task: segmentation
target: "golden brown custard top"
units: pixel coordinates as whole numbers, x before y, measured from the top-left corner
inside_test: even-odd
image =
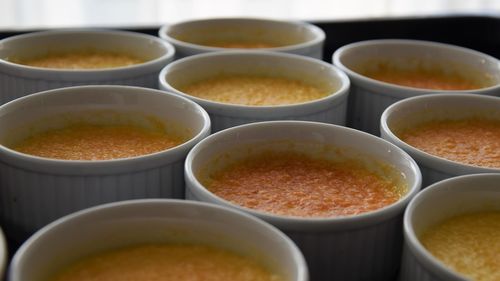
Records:
[[[250,42],[243,41],[239,42],[221,41],[210,41],[206,42],[203,42],[202,45],[213,47],[228,48],[237,48],[250,49],[271,48],[278,47],[279,45],[272,44],[264,42],[254,42],[248,41]]]
[[[322,98],[328,95],[329,92],[319,87],[297,80],[287,78],[247,75],[237,75],[231,76],[219,76],[196,82],[180,88],[184,93],[200,98],[224,103],[255,106],[261,106],[282,105],[302,103]]]
[[[105,281],[128,280],[155,281],[277,281],[285,281],[282,277],[270,271],[258,262],[246,257],[221,249],[209,246],[176,244],[150,245],[135,246],[113,251],[107,252],[81,260],[59,273],[48,281]]]
[[[28,59],[17,59],[11,61],[16,63],[30,66],[46,68],[63,69],[72,69],[76,70],[81,69],[95,69],[112,68],[128,66],[145,62],[146,61],[130,54],[101,51],[73,51],[75,52],[55,53],[50,53],[44,56]]]
[[[336,163],[294,152],[267,152],[262,154],[250,157],[220,170],[207,177],[202,179],[204,186],[216,195],[241,206],[280,215],[303,217],[333,217],[358,214],[375,210],[391,204],[400,199],[406,192],[406,188],[399,180],[383,177],[370,171],[355,160]]]
[[[446,120],[425,122],[412,128],[406,128],[397,134],[401,140],[414,147],[436,156],[465,164],[484,167],[495,168],[500,168],[500,121],[477,118],[460,120]]]
[[[379,63],[376,68],[362,70],[360,73],[370,78],[381,81],[402,86],[425,89],[446,90],[470,90],[482,88],[485,86],[481,83],[469,77],[455,73],[450,73],[437,69],[423,69],[425,68],[407,69],[397,68],[383,63]]]
[[[493,212],[485,212],[475,213],[457,216],[447,220],[427,230],[420,239],[425,248],[434,256],[455,271],[460,273],[475,281],[500,281],[500,212]]]
[[[183,142],[181,137],[154,130],[150,130],[133,125],[105,125],[75,124],[59,129],[55,129],[34,135],[15,145],[11,148],[20,152],[37,156],[49,158],[69,160],[106,160],[139,156],[158,152],[178,145]]]

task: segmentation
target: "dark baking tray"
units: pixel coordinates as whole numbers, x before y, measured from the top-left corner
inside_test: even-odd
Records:
[[[326,62],[331,62],[331,56],[336,49],[346,44],[358,41],[374,39],[387,39],[391,38],[427,40],[457,45],[477,50],[486,53],[495,57],[500,58],[500,13],[499,17],[487,16],[457,16],[435,17],[406,18],[394,19],[366,20],[330,22],[321,22],[315,23],[325,31],[327,35],[324,52]]]
[[[426,40],[447,43],[470,48],[500,58],[500,13],[498,16],[466,15],[432,16],[404,18],[362,19],[351,20],[311,22],[324,30],[326,34],[323,60],[330,63],[333,52],[340,47],[349,43],[365,40],[376,39],[386,39],[393,38]],[[126,28],[121,29],[154,35],[158,34],[159,26],[154,27]],[[15,35],[38,30],[0,31],[0,39]],[[20,245],[8,239],[10,257]]]

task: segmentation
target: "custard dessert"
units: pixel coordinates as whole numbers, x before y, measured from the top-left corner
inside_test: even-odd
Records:
[[[492,212],[485,212],[473,213],[461,215],[448,219],[424,232],[420,239],[425,248],[435,257],[445,264],[449,268],[475,281],[496,281],[500,280],[500,212],[490,211]]]
[[[450,65],[448,70],[445,66],[436,65],[430,66],[421,62],[413,67],[398,67],[387,62],[374,62],[372,66],[368,67],[360,67],[359,73],[367,77],[384,82],[407,87],[435,90],[472,90],[486,87],[488,79],[485,74],[476,73],[472,70],[462,71],[451,70],[456,67]],[[410,61],[410,65],[416,62]]]
[[[296,104],[312,101],[326,97],[330,92],[320,87],[297,80],[281,77],[276,77],[252,75],[224,75],[210,78],[180,87],[179,90],[194,97],[223,103],[253,106],[270,106]]]
[[[334,217],[354,215],[372,211],[392,204],[400,199],[406,193],[407,188],[399,179],[380,175],[366,168],[359,160],[344,160],[337,162],[315,158],[302,153],[289,151],[279,152],[269,151],[247,157],[211,173],[207,176],[200,175],[201,182],[209,191],[226,200],[244,207],[279,215],[301,217]]]
[[[424,122],[412,128],[406,128],[397,133],[398,137],[406,143],[429,154],[464,164],[490,168],[500,168],[500,121],[481,118],[470,118],[458,120],[437,120]]]
[[[12,146],[12,149],[23,153],[41,157],[65,160],[107,160],[140,156],[162,151],[177,146],[183,142],[183,138],[173,134],[168,134],[161,130],[151,130],[130,124],[120,125],[106,125],[84,124],[72,124],[60,129],[52,129],[29,137]]]
[[[51,279],[46,281],[87,281],[92,280],[105,281],[128,280],[157,281],[278,281],[285,281],[282,277],[268,269],[257,261],[247,257],[222,249],[210,246],[185,244],[152,244],[148,245],[132,246],[99,254],[85,258],[79,261],[58,273]]]
[[[13,59],[12,62],[24,65],[43,68],[64,69],[80,70],[89,69],[99,69],[123,67],[142,63],[146,61],[134,55],[124,53],[104,51],[89,51],[85,51],[63,52],[59,53],[55,52],[43,56],[27,59]]]

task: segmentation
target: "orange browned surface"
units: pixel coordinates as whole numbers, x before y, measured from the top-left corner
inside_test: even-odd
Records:
[[[385,179],[363,167],[354,161],[350,162],[335,163],[325,160],[315,159],[305,155],[292,152],[268,152],[263,154],[251,157],[225,168],[206,179],[204,183],[207,188],[215,194],[229,201],[245,207],[280,215],[303,217],[333,217],[358,214],[375,210],[396,202],[405,192],[405,188],[393,180]]]
[[[238,48],[249,49],[270,48],[277,47],[277,45],[267,43],[263,42],[204,42],[203,45],[214,47],[229,48]]]
[[[434,71],[417,70],[413,71],[407,70],[402,70],[382,65],[375,71],[368,71],[361,73],[370,78],[381,81],[402,86],[425,89],[446,90],[468,90],[482,88],[481,84],[476,82],[471,79],[466,79],[460,76],[451,74],[449,75]]]
[[[462,215],[449,219],[426,231],[420,239],[425,248],[434,256],[441,261],[447,266],[460,273],[476,281],[496,281],[500,280],[500,212],[494,212],[492,211]]]
[[[249,258],[224,250],[208,246],[196,245],[170,244],[148,245],[136,246],[108,252],[81,260],[55,276],[51,281],[124,281],[128,280],[155,281],[284,281],[281,277],[271,272],[259,263]]]
[[[286,78],[248,75],[237,75],[231,76],[220,76],[199,81],[181,88],[180,90],[190,95],[200,98],[224,103],[255,106],[264,106],[294,104],[306,102],[322,98],[329,94],[328,92],[317,87],[300,81]]]
[[[110,68],[127,66],[142,63],[145,61],[129,54],[109,52],[83,51],[77,51],[70,53],[54,53],[44,56],[27,60],[13,60],[13,62],[20,64],[37,67],[61,69],[91,69]]]
[[[495,168],[500,168],[500,121],[481,119],[475,119],[457,120],[435,121],[427,122],[413,128],[403,130],[399,136],[403,141],[412,146],[433,155],[453,161],[476,166]]]
[[[180,138],[168,135],[163,132],[159,132],[130,125],[114,126],[104,126],[84,124],[79,124],[60,129],[51,130],[32,136],[13,147],[13,149],[23,153],[49,158],[72,160],[105,160],[131,157],[149,154],[177,146],[182,142]]]

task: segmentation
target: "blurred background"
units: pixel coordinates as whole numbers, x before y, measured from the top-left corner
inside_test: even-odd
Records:
[[[500,1],[496,0],[0,0],[0,30],[14,30],[67,27],[149,27],[196,18],[251,16],[312,21],[323,21],[396,17],[407,17],[441,15],[459,15],[463,14],[472,15],[500,15]]]

